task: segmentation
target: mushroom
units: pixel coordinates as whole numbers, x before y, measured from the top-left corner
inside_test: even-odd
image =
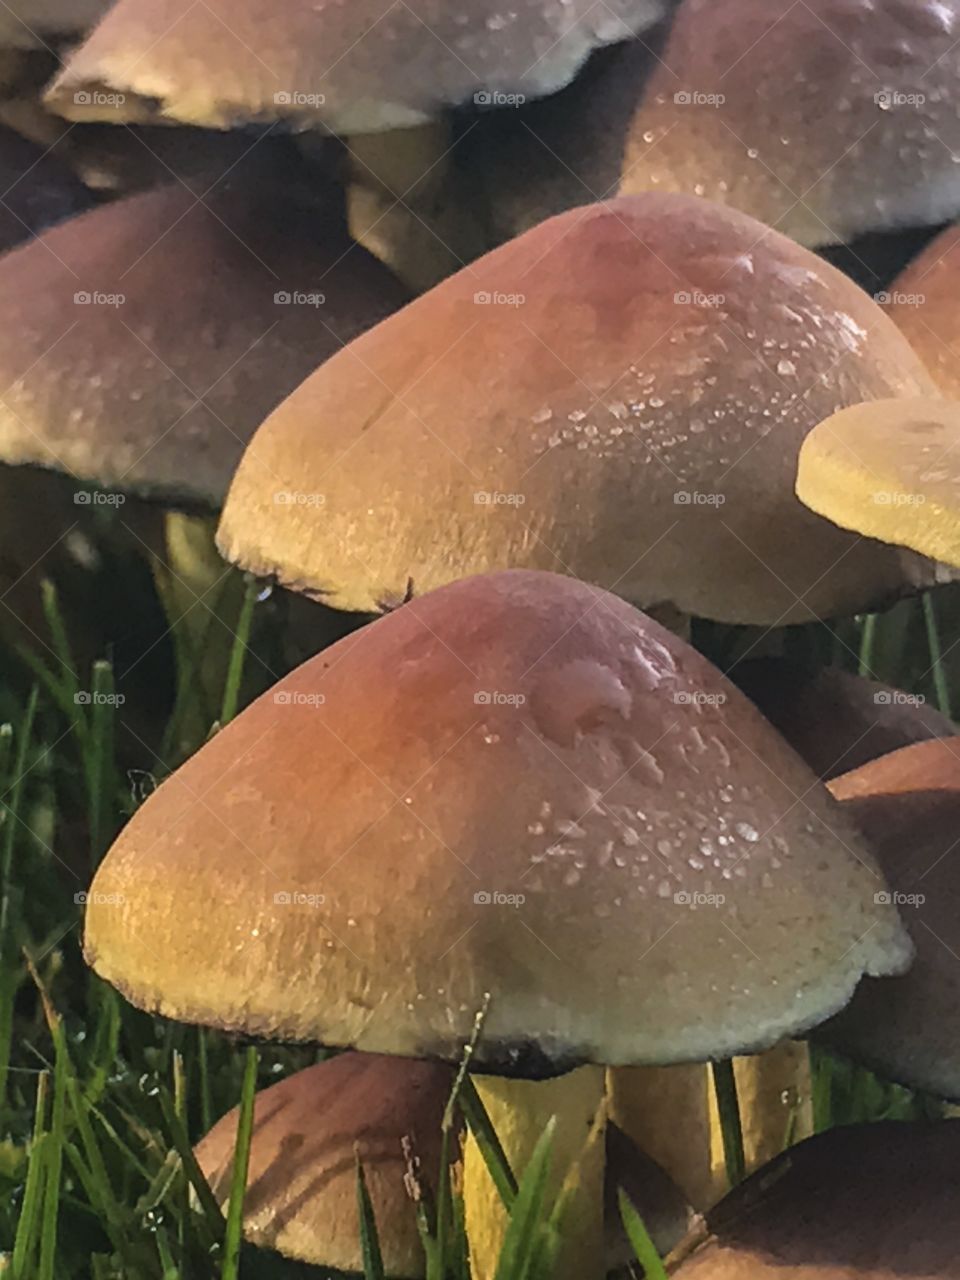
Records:
[[[441,0],[361,0],[349,5],[299,0],[217,0],[197,6],[190,0],[119,0],[70,60],[48,94],[55,109],[69,118],[86,118],[97,104],[89,99],[98,92],[120,93],[123,118],[157,117],[221,128],[276,119],[350,135],[423,124],[447,108],[474,99],[493,106],[507,96],[541,96],[569,82],[594,48],[628,38],[655,22],[665,12],[664,0],[614,0],[600,8],[590,0],[527,0],[511,9],[489,0],[453,8]]]
[[[960,229],[959,225],[948,228],[935,237],[892,283],[883,297],[888,313],[907,338],[928,369],[943,395],[960,400],[960,375],[956,369],[960,349],[960,307],[958,303],[957,270],[960,265],[958,249]]]
[[[660,63],[633,118],[624,150],[621,192],[656,190],[703,195],[740,209],[811,247],[849,241],[864,232],[942,223],[960,212],[960,117],[958,96],[960,5],[954,0],[733,0],[683,0]]]
[[[812,254],[736,211],[689,197],[649,195],[623,198],[560,215],[487,255],[354,342],[304,382],[260,427],[233,480],[217,538],[225,558],[347,610],[381,610],[466,573],[509,567],[563,570],[617,591],[643,608],[667,606],[725,622],[783,624],[869,609],[944,576],[930,563],[838,531],[802,508],[793,495],[797,454],[807,431],[841,405],[875,397],[932,393],[932,383],[906,342],[867,295]],[[324,494],[323,508],[277,504],[276,494],[293,487]]]
[[[931,1122],[887,1122],[836,1128],[794,1146],[729,1194],[707,1217],[708,1239],[671,1273],[681,1280],[843,1280],[948,1279],[956,1274],[955,1216],[957,1197],[957,1165],[960,1158],[960,1121]]]
[[[944,400],[915,398],[854,405],[832,415],[807,436],[800,450],[795,492],[809,508],[843,528],[933,557],[949,565],[960,566],[960,457],[955,450],[960,436],[960,405]]]
[[[956,873],[960,824],[960,737],[907,746],[830,782],[830,789],[862,832],[889,880],[894,901],[916,946],[916,959],[908,974],[883,983],[864,981],[848,1008],[821,1028],[824,1042],[898,1082],[948,1099],[960,1099],[960,978],[957,955],[960,945],[960,881]]]
[[[442,1064],[357,1053],[344,1053],[293,1075],[255,1094],[254,1125],[244,1205],[244,1235],[251,1243],[291,1258],[354,1275],[364,1274],[357,1206],[357,1159],[361,1160],[375,1219],[386,1276],[417,1280],[425,1274],[410,1173],[413,1168],[419,1188],[434,1188],[441,1166],[442,1115],[453,1086],[453,1070]],[[225,1204],[230,1195],[239,1107],[224,1115],[195,1148],[195,1156],[217,1199]],[[456,1134],[448,1152],[451,1162],[459,1157]]]
[[[458,582],[392,612],[304,664],[240,714],[145,801],[100,865],[89,896],[84,951],[90,964],[141,1009],[234,1031],[419,1058],[458,1059],[488,998],[489,1010],[470,1062],[510,1153],[525,1151],[551,1113],[562,1117],[553,1172],[573,1186],[575,1220],[559,1276],[593,1277],[601,1252],[603,1065],[681,1063],[760,1050],[823,1020],[847,1003],[862,975],[902,972],[912,953],[895,910],[875,895],[886,886],[836,804],[754,708],[698,653],[617,598],[565,576],[512,570]],[[464,1191],[478,1277],[489,1273],[496,1232],[486,1229],[489,1177],[474,1149],[467,1145]]]
[[[768,657],[749,660],[732,669],[731,677],[820,778],[831,779],[898,749],[927,739],[951,737],[958,732],[952,721],[919,696],[837,668],[811,668],[788,658]]]

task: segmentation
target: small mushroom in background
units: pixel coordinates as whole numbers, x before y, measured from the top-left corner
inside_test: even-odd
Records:
[[[707,1216],[705,1239],[691,1238],[692,1253],[670,1271],[681,1280],[821,1280],[951,1280],[956,1274],[955,1222],[960,1156],[960,1121],[935,1122],[885,1122],[836,1128],[794,1146],[734,1190]]]
[[[453,1069],[444,1064],[358,1053],[345,1053],[292,1075],[256,1094],[244,1211],[244,1237],[251,1243],[287,1257],[352,1275],[364,1275],[357,1204],[357,1159],[361,1161],[373,1209],[386,1277],[420,1280],[426,1274],[410,1175],[413,1166],[417,1182],[435,1198],[441,1163],[441,1128],[443,1113],[453,1085]],[[224,1115],[195,1148],[196,1158],[217,1199],[225,1204],[230,1195],[239,1107]],[[456,1132],[448,1150],[451,1164],[460,1158]]]
[[[934,381],[945,396],[960,400],[960,374],[958,368],[960,351],[960,225],[943,231],[919,254],[893,282],[885,296],[888,313],[907,338],[928,369]]]
[[[796,493],[804,504],[839,527],[935,558],[946,565],[960,566],[960,415],[960,404],[938,399],[912,398],[853,405],[827,418],[807,436],[799,452]]]
[[[279,121],[294,128],[324,130],[350,139],[355,188],[351,197],[351,230],[414,287],[429,286],[486,248],[470,205],[447,178],[448,157],[457,139],[448,111],[464,103],[499,105],[548,94],[572,80],[593,49],[631,37],[662,17],[666,0],[618,0],[598,7],[592,0],[527,0],[507,11],[491,0],[453,8],[439,0],[304,4],[301,0],[234,0],[197,6],[185,0],[119,0],[85,44],[75,51],[48,94],[53,108],[68,119],[168,120],[222,128]],[[120,103],[101,105],[119,94]]]
[[[220,182],[207,187],[203,200],[180,182],[104,206],[65,223],[0,259],[0,301],[6,337],[0,359],[0,459],[56,469],[100,490],[113,489],[172,508],[160,546],[142,532],[134,533],[154,557],[159,588],[171,619],[189,613],[202,628],[225,586],[225,568],[213,549],[209,514],[218,511],[241,452],[262,417],[323,359],[407,300],[403,285],[346,234],[340,191],[304,178],[295,148],[282,142],[260,144]],[[232,632],[214,621],[207,646],[211,655],[210,697],[222,674],[212,670],[212,654],[233,642]],[[322,493],[305,495],[298,486],[277,501],[322,501]],[[120,518],[133,528],[126,507]]]
[[[820,1029],[816,1038],[897,1082],[952,1101],[960,1100],[960,877],[957,873],[960,841],[960,736],[908,747],[876,760],[829,783],[830,790],[857,825],[887,877],[892,895],[916,947],[916,959],[907,974],[881,983],[868,979],[862,983],[849,1006]]]
[[[960,10],[957,0],[880,0],[866,4],[835,0],[730,0],[684,0],[677,12],[662,59],[631,122],[624,150],[620,192],[655,190],[696,194],[731,205],[811,247],[847,242],[866,232],[942,224],[960,213],[960,121],[957,84],[960,60],[956,39]]]
[[[585,1280],[602,1272],[604,1065],[683,1063],[758,1051],[821,1021],[847,1003],[863,974],[902,973],[912,951],[870,856],[825,790],[753,707],[694,650],[617,598],[569,578],[515,570],[461,581],[398,609],[312,659],[251,705],[166,781],[137,811],[97,870],[87,912],[85,950],[89,963],[141,1009],[237,1032],[456,1062],[487,1000],[489,1010],[471,1060],[475,1083],[517,1168],[553,1113],[561,1117],[552,1176],[571,1190],[571,1224],[557,1276]],[[502,1212],[482,1157],[466,1144],[464,1195],[475,1275],[491,1275],[502,1235]]]
[[[958,733],[953,721],[920,698],[880,682],[834,668],[814,668],[784,657],[764,657],[740,663],[729,675],[821,779],[831,779],[896,750],[928,739],[952,737]]]
[[[737,212],[693,197],[648,195],[620,198],[560,215],[478,260],[351,344],[304,382],[260,427],[234,476],[217,538],[226,559],[346,610],[377,611],[468,573],[511,567],[561,570],[612,589],[645,609],[668,607],[725,622],[780,625],[872,609],[948,576],[929,561],[844,533],[805,510],[794,494],[797,454],[807,433],[841,404],[897,395],[933,394],[933,385],[913,351],[877,305],[846,278],[794,243]],[[325,492],[323,512],[276,502],[276,492],[294,487]]]

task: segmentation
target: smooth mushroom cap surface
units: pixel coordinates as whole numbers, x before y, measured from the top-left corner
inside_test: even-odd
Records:
[[[347,610],[374,611],[467,574],[505,568],[561,570],[613,590],[642,607],[667,604],[720,621],[779,625],[874,607],[938,577],[935,565],[840,532],[804,509],[793,494],[799,446],[810,429],[844,404],[894,395],[931,394],[933,386],[917,358],[877,305],[848,280],[802,248],[735,211],[693,197],[644,195],[574,210],[549,221],[479,259],[364,336],[303,383],[259,429],[237,471],[217,537],[225,558]],[[317,495],[316,505],[278,505],[276,493],[291,488]]]
[[[244,1210],[244,1236],[248,1241],[291,1258],[352,1273],[364,1273],[357,1205],[357,1157],[361,1160],[377,1226],[386,1276],[417,1280],[424,1275],[424,1256],[417,1227],[416,1206],[405,1181],[408,1169],[403,1143],[418,1162],[420,1180],[435,1193],[441,1158],[441,1122],[453,1082],[453,1069],[442,1064],[347,1052],[299,1072],[257,1093]],[[236,1107],[219,1120],[195,1148],[196,1158],[217,1199],[224,1205],[229,1198],[239,1111]],[[450,1146],[450,1160],[458,1158],[456,1136]]]
[[[822,1039],[829,1045],[900,1083],[946,1098],[960,1099],[960,806],[960,737],[918,744],[893,753],[831,782],[829,787],[861,831],[887,875],[895,901],[916,946],[916,959],[907,974],[881,982],[865,979],[848,1008],[822,1028]]]
[[[960,212],[960,88],[960,2],[954,0],[773,0],[684,0],[678,11],[661,62],[634,117],[624,149],[621,191],[660,190],[703,195],[741,209],[809,246],[848,241],[866,231],[943,223]]]
[[[6,463],[32,463],[70,472],[79,478],[187,505],[219,507],[243,448],[261,419],[315,366],[367,327],[404,303],[408,295],[392,274],[346,236],[335,200],[299,203],[296,188],[273,185],[284,170],[258,148],[229,180],[199,197],[179,183],[106,205],[48,231],[40,238],[0,258],[0,303],[5,339],[0,357],[0,381],[6,389],[0,409],[0,456]]]
[[[820,778],[830,779],[853,770],[876,758],[923,740],[955,736],[958,727],[921,696],[836,668],[809,668],[801,663],[781,656],[752,659],[732,669],[731,677]]]
[[[835,1128],[796,1144],[732,1191],[706,1216],[711,1238],[670,1274],[686,1280],[842,1280],[948,1280],[956,1275],[955,1216],[958,1192],[957,1164],[960,1159],[960,1122],[887,1122]]]
[[[45,229],[90,208],[94,202],[93,196],[65,163],[46,149],[27,140],[11,129],[0,127],[0,253],[36,236]]]
[[[884,296],[888,313],[907,338],[928,369],[943,394],[953,399],[960,399],[960,226],[953,226],[941,232],[896,278]]]
[[[77,93],[123,92],[128,117],[151,114],[189,123],[228,127],[241,123],[280,119],[342,133],[363,133],[420,124],[447,107],[475,98],[479,105],[499,105],[504,95],[537,96],[555,91],[571,80],[592,50],[643,31],[664,15],[665,0],[613,0],[599,7],[590,0],[525,0],[507,9],[494,0],[452,6],[440,0],[355,0],[352,4],[307,0],[222,0],[198,6],[190,0],[119,0],[68,63],[48,94],[52,108],[71,119],[88,117],[93,103],[77,101]]]
[[[960,403],[923,398],[856,405],[832,415],[807,436],[800,450],[796,487],[797,496],[812,510],[846,529],[933,557],[947,565],[960,566],[960,453]]]
[[[87,907],[85,953],[93,967],[138,1006],[176,1018],[264,1035],[421,1057],[457,1058],[488,992],[492,1002],[474,1062],[501,1074],[548,1075],[583,1063],[670,1063],[758,1049],[822,1020],[847,1002],[862,973],[902,972],[911,951],[895,911],[875,898],[887,886],[834,802],[756,710],[693,649],[615,597],[558,575],[513,571],[464,580],[404,606],[317,655],[252,704],[160,787],[133,817],[97,871]]]

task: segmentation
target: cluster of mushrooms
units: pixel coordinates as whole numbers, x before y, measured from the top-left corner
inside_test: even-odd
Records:
[[[683,1280],[875,1280],[956,1275],[953,1221],[960,1191],[959,1122],[891,1122],[812,1134],[807,1038],[940,1100],[960,1099],[960,735],[945,714],[873,679],[796,663],[776,643],[785,627],[870,613],[957,579],[960,563],[960,239],[960,5],[960,0],[473,0],[321,0],[19,0],[0,14],[4,256],[0,257],[0,482],[4,610],[35,632],[24,570],[77,543],[78,510],[55,484],[80,485],[88,506],[125,494],[163,517],[128,529],[185,615],[233,565],[299,600],[377,618],[328,645],[316,611],[300,614],[310,656],[215,734],[140,805],[94,875],[84,929],[87,961],[134,1004],[163,1018],[345,1051],[257,1096],[244,1227],[251,1242],[345,1273],[363,1270],[353,1160],[363,1158],[388,1276],[424,1274],[410,1176],[437,1177],[441,1116],[465,1045],[475,1086],[518,1173],[553,1116],[552,1190],[568,1197],[557,1280],[592,1280],[630,1267],[613,1194],[622,1185]],[[467,1132],[448,1154],[459,1166],[473,1276],[494,1280],[505,1211],[478,1146]],[[734,1059],[750,1178],[728,1192],[708,1063]],[[691,618],[755,629],[729,674],[692,647]],[[238,1122],[232,1112],[196,1148],[216,1194],[227,1196]]]

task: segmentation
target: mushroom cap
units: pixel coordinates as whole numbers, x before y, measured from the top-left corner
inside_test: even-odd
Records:
[[[960,399],[960,305],[957,298],[960,285],[960,225],[948,228],[935,237],[896,278],[885,295],[888,313],[910,342],[942,392],[953,399]]]
[[[887,1122],[835,1128],[797,1144],[741,1184],[707,1214],[709,1240],[672,1273],[682,1280],[859,1280],[932,1280],[956,1275],[955,1219],[960,1136],[959,1121]]]
[[[862,973],[901,972],[911,954],[895,910],[874,900],[885,885],[826,791],[741,694],[689,646],[612,595],[557,575],[512,571],[465,580],[411,602],[317,655],[252,704],[173,775],[138,810],[97,871],[88,901],[85,947],[89,963],[137,1005],[172,1017],[251,1033],[419,1057],[458,1058],[488,992],[492,1000],[474,1062],[502,1074],[545,1075],[585,1063],[670,1063],[759,1049],[823,1019],[846,1003]]]
[[[119,0],[82,47],[74,53],[47,96],[52,108],[71,119],[90,117],[98,90],[126,95],[117,108],[125,119],[159,115],[182,122],[227,127],[250,121],[285,120],[299,126],[322,126],[337,134],[362,133],[415,125],[474,96],[481,105],[498,103],[498,95],[538,96],[554,91],[571,80],[592,49],[631,37],[659,20],[666,8],[664,0],[611,0],[600,7],[588,0],[527,0],[506,11],[498,0],[472,0],[472,4],[452,6],[442,0],[355,0],[349,5],[326,0],[218,0],[197,6],[190,0]]]
[[[959,0],[771,0],[684,0],[678,11],[663,58],[634,117],[624,151],[621,191],[659,190],[701,194],[739,208],[807,245],[820,245],[849,240],[868,230],[943,223],[960,211],[960,91]]]
[[[0,126],[0,189],[2,196],[0,207],[0,254],[38,234],[44,229],[91,207],[94,202],[93,196],[67,165],[46,149],[25,139],[11,129]]]
[[[731,677],[820,778],[834,778],[889,753],[923,740],[955,736],[957,729],[953,722],[920,696],[835,668],[809,669],[802,664],[782,657],[764,657],[745,662],[732,671]]]
[[[0,359],[0,381],[7,388],[0,406],[0,458],[10,464],[33,463],[69,472],[82,479],[187,505],[220,506],[239,456],[260,420],[320,361],[406,300],[406,292],[389,271],[347,237],[335,208],[300,204],[292,191],[265,183],[272,166],[265,154],[255,154],[236,177],[200,198],[180,183],[103,206],[57,227],[0,259],[0,289],[5,338]]]
[[[424,1183],[433,1184],[441,1163],[441,1119],[453,1085],[453,1069],[441,1064],[347,1052],[299,1072],[257,1093],[254,1103],[254,1126],[244,1208],[244,1237],[253,1244],[275,1250],[284,1256],[350,1273],[364,1273],[357,1207],[357,1157],[361,1160],[375,1216],[386,1276],[417,1280],[425,1274],[424,1257],[417,1226],[416,1207],[405,1183],[407,1164],[402,1143],[408,1139]],[[219,1120],[195,1148],[195,1156],[216,1197],[225,1204],[230,1193],[239,1111],[236,1107]],[[457,1159],[457,1143],[450,1145],[450,1160]]]
[[[955,450],[960,434],[960,404],[934,399],[922,398],[876,402],[845,408],[823,422],[808,435],[800,448],[796,492],[804,504],[841,527],[936,558],[948,565],[960,566],[960,457]]]
[[[864,981],[848,1008],[822,1028],[825,1042],[894,1080],[945,1098],[960,1099],[960,880],[958,873],[960,817],[960,737],[908,746],[832,781],[830,789],[860,828],[884,870],[916,948],[916,959],[908,974],[882,982]]]
[[[793,494],[799,446],[809,430],[843,404],[895,395],[930,394],[933,385],[911,349],[869,297],[814,255],[736,211],[688,197],[645,195],[578,209],[548,221],[462,270],[350,346],[303,383],[259,429],[235,476],[217,539],[225,557],[344,609],[373,611],[466,574],[512,567],[564,571],[614,590],[642,607],[665,604],[725,622],[779,624],[863,610],[936,578],[934,565],[842,533],[806,511]],[[276,493],[291,488],[322,496],[322,506],[277,505]]]

